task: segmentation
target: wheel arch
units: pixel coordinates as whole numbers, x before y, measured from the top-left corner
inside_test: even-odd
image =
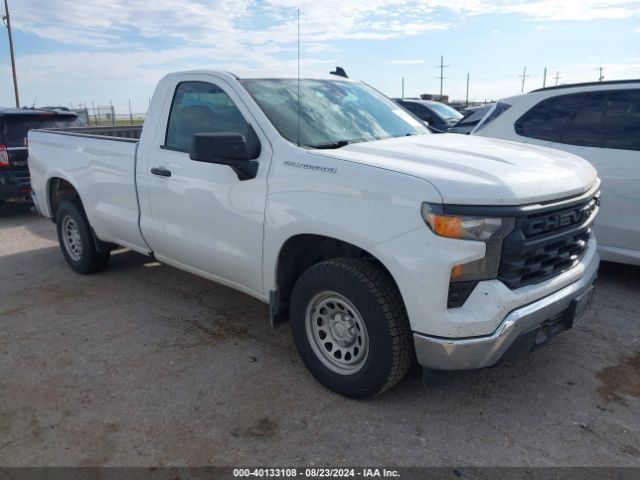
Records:
[[[84,209],[82,199],[78,190],[72,182],[60,176],[51,176],[47,182],[46,193],[48,209],[50,214],[51,220],[55,222],[57,209],[61,202],[65,200],[71,200],[78,198],[83,209]]]
[[[270,314],[272,324],[288,320],[289,312],[289,303],[292,290],[300,276],[311,267],[323,261],[339,257],[348,257],[368,259],[380,265],[386,272],[399,292],[398,285],[390,270],[381,260],[366,249],[337,238],[316,234],[297,234],[288,238],[282,245],[278,253],[275,271],[275,290],[270,291]]]
[[[81,196],[78,189],[68,180],[59,176],[52,176],[47,183],[47,200],[51,219],[55,224],[57,211],[60,204],[66,200],[78,200],[80,208],[88,224],[95,247],[98,252],[109,252],[119,247],[114,244],[100,240],[95,233],[87,216]]]

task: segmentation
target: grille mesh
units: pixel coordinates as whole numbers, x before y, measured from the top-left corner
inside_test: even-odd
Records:
[[[510,290],[537,283],[557,275],[573,267],[579,262],[585,251],[591,234],[591,227],[598,209],[599,198],[595,196],[580,204],[563,209],[517,217],[515,229],[503,241],[498,277]]]

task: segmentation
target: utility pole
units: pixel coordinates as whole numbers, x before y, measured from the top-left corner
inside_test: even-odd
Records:
[[[557,87],[559,79],[563,78],[559,76],[559,71],[557,71],[555,78],[555,84]]]
[[[9,10],[7,0],[4,0],[5,8],[5,15],[3,15],[2,19],[6,26],[8,33],[9,42],[10,54],[12,69],[15,98],[16,108],[20,108],[20,104],[19,97],[17,80],[15,60],[13,44]]]
[[[450,65],[444,65],[443,55],[442,57],[441,55],[441,61],[440,65],[435,68],[440,68],[440,76],[435,78],[440,78],[440,99],[442,99],[443,93],[443,84],[444,74],[443,76],[444,68],[450,67]]]
[[[404,99],[405,93],[405,80],[403,76],[402,79],[402,91],[401,98]]]
[[[603,71],[603,67],[601,67],[603,66],[599,67],[599,82],[602,82],[604,80]]]
[[[520,77],[522,78],[521,91],[522,94],[524,91],[525,79],[531,75],[529,75],[526,74],[526,65],[524,68],[523,74],[518,77]]]
[[[470,74],[468,73],[467,72],[466,90],[466,107],[470,106],[469,105],[469,84]]]
[[[547,87],[546,86],[547,69],[547,67],[544,68],[543,83],[543,88]]]

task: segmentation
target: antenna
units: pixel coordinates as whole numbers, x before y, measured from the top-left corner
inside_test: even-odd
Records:
[[[298,7],[297,12],[297,146],[300,147],[300,10]]]
[[[343,68],[337,65],[335,71],[331,71],[329,72],[332,76],[333,75],[339,76],[344,78],[348,78],[348,76]]]
[[[35,107],[36,102],[37,100],[37,96],[35,96],[34,99],[31,109],[34,109]]]

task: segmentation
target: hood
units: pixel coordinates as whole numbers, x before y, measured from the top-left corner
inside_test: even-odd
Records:
[[[433,134],[397,138],[352,144],[338,149],[328,150],[313,150],[311,154],[359,163],[419,177],[431,183],[440,193],[445,203],[452,204],[485,205],[520,205],[554,200],[584,193],[597,182],[597,172],[589,163],[578,156],[554,149],[483,137],[452,134]]]

